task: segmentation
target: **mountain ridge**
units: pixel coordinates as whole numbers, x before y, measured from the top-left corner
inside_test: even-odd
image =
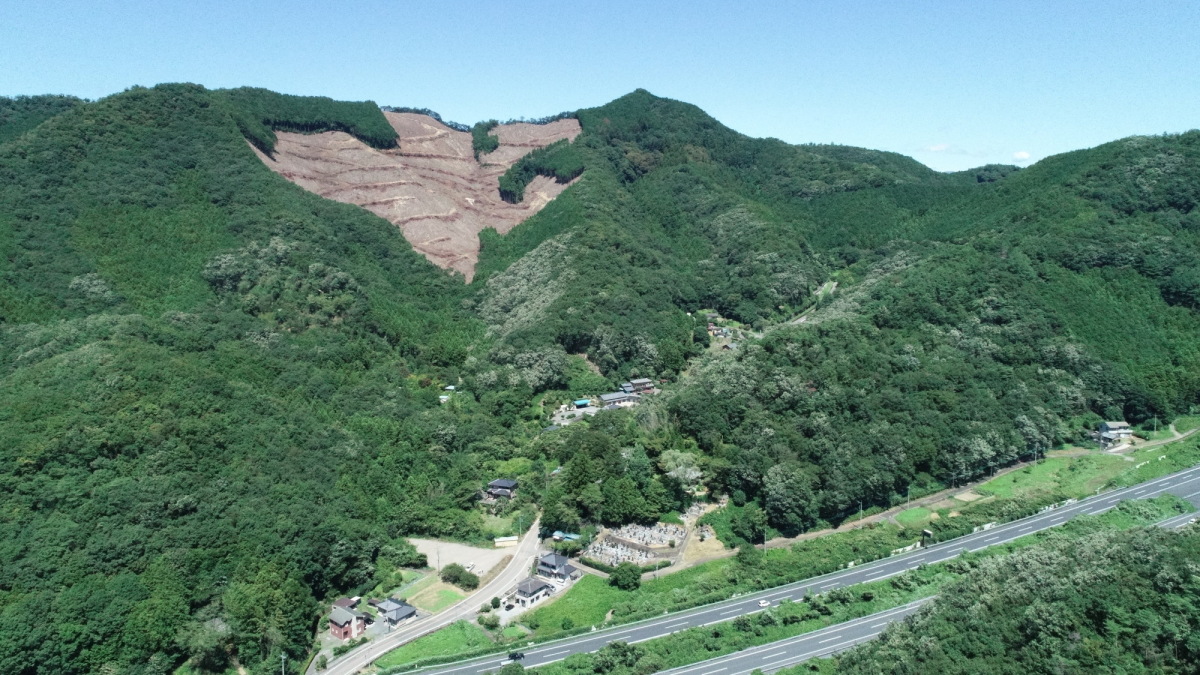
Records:
[[[698,491],[727,496],[741,525],[757,513],[776,532],[799,532],[843,519],[859,505],[893,505],[906,492],[959,483],[1062,443],[1085,443],[1101,418],[1141,423],[1193,412],[1200,403],[1200,209],[1200,132],[1127,139],[1054,157],[1017,172],[1001,166],[943,175],[897,155],[837,146],[797,146],[739,135],[693,106],[640,91],[578,113],[579,135],[511,165],[510,197],[528,180],[579,176],[535,214],[507,232],[482,230],[476,278],[468,285],[430,263],[387,221],[358,207],[321,198],[270,171],[251,146],[276,152],[296,132],[360,133],[386,148],[395,130],[374,104],[177,84],[131,90],[94,102],[37,102],[0,143],[0,452],[0,670],[13,673],[168,672],[183,663],[217,672],[236,661],[254,668],[304,660],[325,598],[391,586],[400,567],[423,564],[404,536],[423,535],[477,542],[523,530],[540,509],[544,527],[569,531],[648,520],[686,507]],[[666,391],[636,406],[544,433],[555,403],[610,391],[631,376],[657,379]],[[497,475],[521,481],[521,496],[491,513],[477,491]],[[737,335],[737,349],[721,349],[700,309]]]

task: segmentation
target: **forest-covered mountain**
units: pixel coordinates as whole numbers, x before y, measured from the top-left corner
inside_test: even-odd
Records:
[[[539,507],[548,527],[647,520],[684,503],[693,484],[762,508],[773,528],[788,534],[841,518],[858,499],[886,505],[909,489],[962,481],[1080,434],[1101,417],[1140,421],[1187,411],[1198,402],[1197,302],[1200,298],[1200,133],[1134,138],[1048,159],[1026,170],[995,166],[942,175],[894,153],[746,138],[689,105],[638,91],[599,108],[577,111],[581,136],[528,154],[500,180],[505,199],[515,202],[535,174],[579,181],[504,237],[485,231],[475,281],[466,286],[417,255],[393,226],[363,210],[312,195],[265,168],[249,145],[270,153],[276,130],[349,133],[375,148],[396,142],[375,104],[166,84],[88,103],[59,96],[0,99],[0,578],[0,670],[13,673],[168,672],[182,661],[277,665],[280,650],[302,661],[322,598],[372,585],[397,565],[418,562],[403,537],[414,533],[479,541],[492,535],[474,501],[479,486],[497,476],[523,479],[514,512]],[[632,375],[679,381],[651,402],[545,434],[549,406],[570,396],[602,393]],[[702,307],[744,323],[754,336],[729,353],[710,353]],[[443,406],[437,398],[450,383],[460,390]]]
[[[1010,555],[985,558],[964,578],[943,591],[932,607],[887,630],[880,639],[847,653],[825,672],[864,674],[944,673],[949,674],[1036,673],[1194,672],[1200,653],[1200,583],[1195,562],[1200,552],[1200,536],[1194,530],[1183,534],[1154,529],[1122,532],[1099,532],[1077,539],[1055,538]]]

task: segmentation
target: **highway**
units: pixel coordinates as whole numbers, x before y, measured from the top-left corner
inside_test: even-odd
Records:
[[[926,598],[902,606],[857,619],[830,626],[820,630],[755,647],[683,667],[662,671],[660,675],[736,675],[760,669],[766,672],[790,667],[809,659],[825,656],[849,649],[856,645],[874,638],[893,622],[904,618],[914,613],[934,598]]]
[[[921,565],[942,562],[956,557],[965,551],[972,552],[1057,526],[1078,515],[1103,513],[1125,499],[1149,498],[1169,493],[1182,497],[1200,507],[1200,465],[1182,471],[1126,488],[1109,491],[1045,512],[911,552],[693,609],[545,643],[523,650],[526,656],[522,663],[528,669],[562,660],[571,654],[595,651],[612,641],[636,643],[661,637],[680,630],[730,620],[740,615],[762,611],[758,601],[766,600],[774,604],[784,599],[799,600],[809,593],[821,593],[841,587],[889,578]],[[502,653],[421,670],[430,675],[472,675],[497,671],[507,661]],[[1167,520],[1182,525],[1195,516],[1190,514]],[[863,634],[865,640],[877,633],[867,630]],[[721,671],[719,675],[735,675],[733,671]],[[695,675],[709,675],[706,671]]]
[[[528,574],[540,546],[538,535],[539,522],[535,521],[530,529],[523,535],[517,547],[513,549],[513,557],[507,566],[493,579],[473,593],[453,606],[439,613],[418,619],[331,662],[321,675],[351,675],[366,667],[385,653],[417,638],[462,619],[473,620],[480,605],[496,596],[501,597]],[[310,665],[309,675],[316,673],[315,667]]]
[[[930,597],[907,605],[831,626],[821,630],[755,647],[731,654],[678,668],[660,671],[660,675],[746,675],[757,669],[769,672],[794,666],[809,659],[826,656],[849,649],[863,642],[873,639],[885,630],[888,625],[911,614],[934,598]],[[1196,522],[1198,513],[1188,513],[1166,519],[1156,524],[1160,527],[1174,529]],[[1200,495],[1194,495],[1190,501],[1200,508]]]

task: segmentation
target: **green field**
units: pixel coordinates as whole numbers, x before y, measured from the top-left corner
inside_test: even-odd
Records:
[[[1051,457],[1029,467],[1009,473],[982,484],[974,491],[985,496],[993,496],[1004,499],[1027,499],[1049,494],[1062,495],[1063,498],[1080,497],[1093,493],[1127,468],[1130,463],[1120,456],[1095,454],[1072,457]]]
[[[1174,425],[1176,429],[1179,433],[1185,433],[1193,429],[1200,428],[1200,415],[1190,415],[1181,417],[1175,420]]]
[[[431,592],[428,592],[418,598],[413,599],[413,605],[434,613],[439,612],[453,605],[464,598],[464,594],[452,589],[437,589]]]
[[[932,511],[923,507],[914,507],[901,512],[895,516],[896,521],[902,526],[909,529],[914,529],[922,526],[929,521]]]
[[[548,635],[561,631],[564,618],[570,618],[574,626],[597,625],[603,623],[607,612],[616,604],[626,599],[629,594],[609,585],[606,580],[592,575],[585,575],[564,594],[548,604],[521,615],[520,622],[534,630],[536,635]]]
[[[374,663],[381,669],[407,664],[425,658],[450,655],[487,647],[494,643],[480,627],[466,621],[459,621],[442,629],[413,641],[387,653]]]

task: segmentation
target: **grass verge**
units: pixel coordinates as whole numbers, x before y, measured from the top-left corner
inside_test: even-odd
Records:
[[[435,632],[426,635],[387,653],[376,661],[375,665],[382,669],[414,662],[426,658],[458,654],[491,646],[493,642],[482,629],[466,621],[459,621]]]
[[[915,600],[932,596],[947,584],[967,573],[984,558],[1001,555],[1054,538],[1075,539],[1100,530],[1121,530],[1148,525],[1171,516],[1193,510],[1191,505],[1178,497],[1168,495],[1151,500],[1126,501],[1110,512],[1099,516],[1081,516],[1059,528],[1041,532],[976,553],[966,554],[946,563],[920,567],[893,578],[838,589],[798,602],[783,602],[762,612],[707,626],[688,629],[668,636],[632,645],[613,643],[595,654],[579,654],[537,670],[541,675],[581,675],[607,671],[604,665],[616,662],[624,663],[633,673],[650,673],[684,666],[821,629],[828,626],[904,605]]]

